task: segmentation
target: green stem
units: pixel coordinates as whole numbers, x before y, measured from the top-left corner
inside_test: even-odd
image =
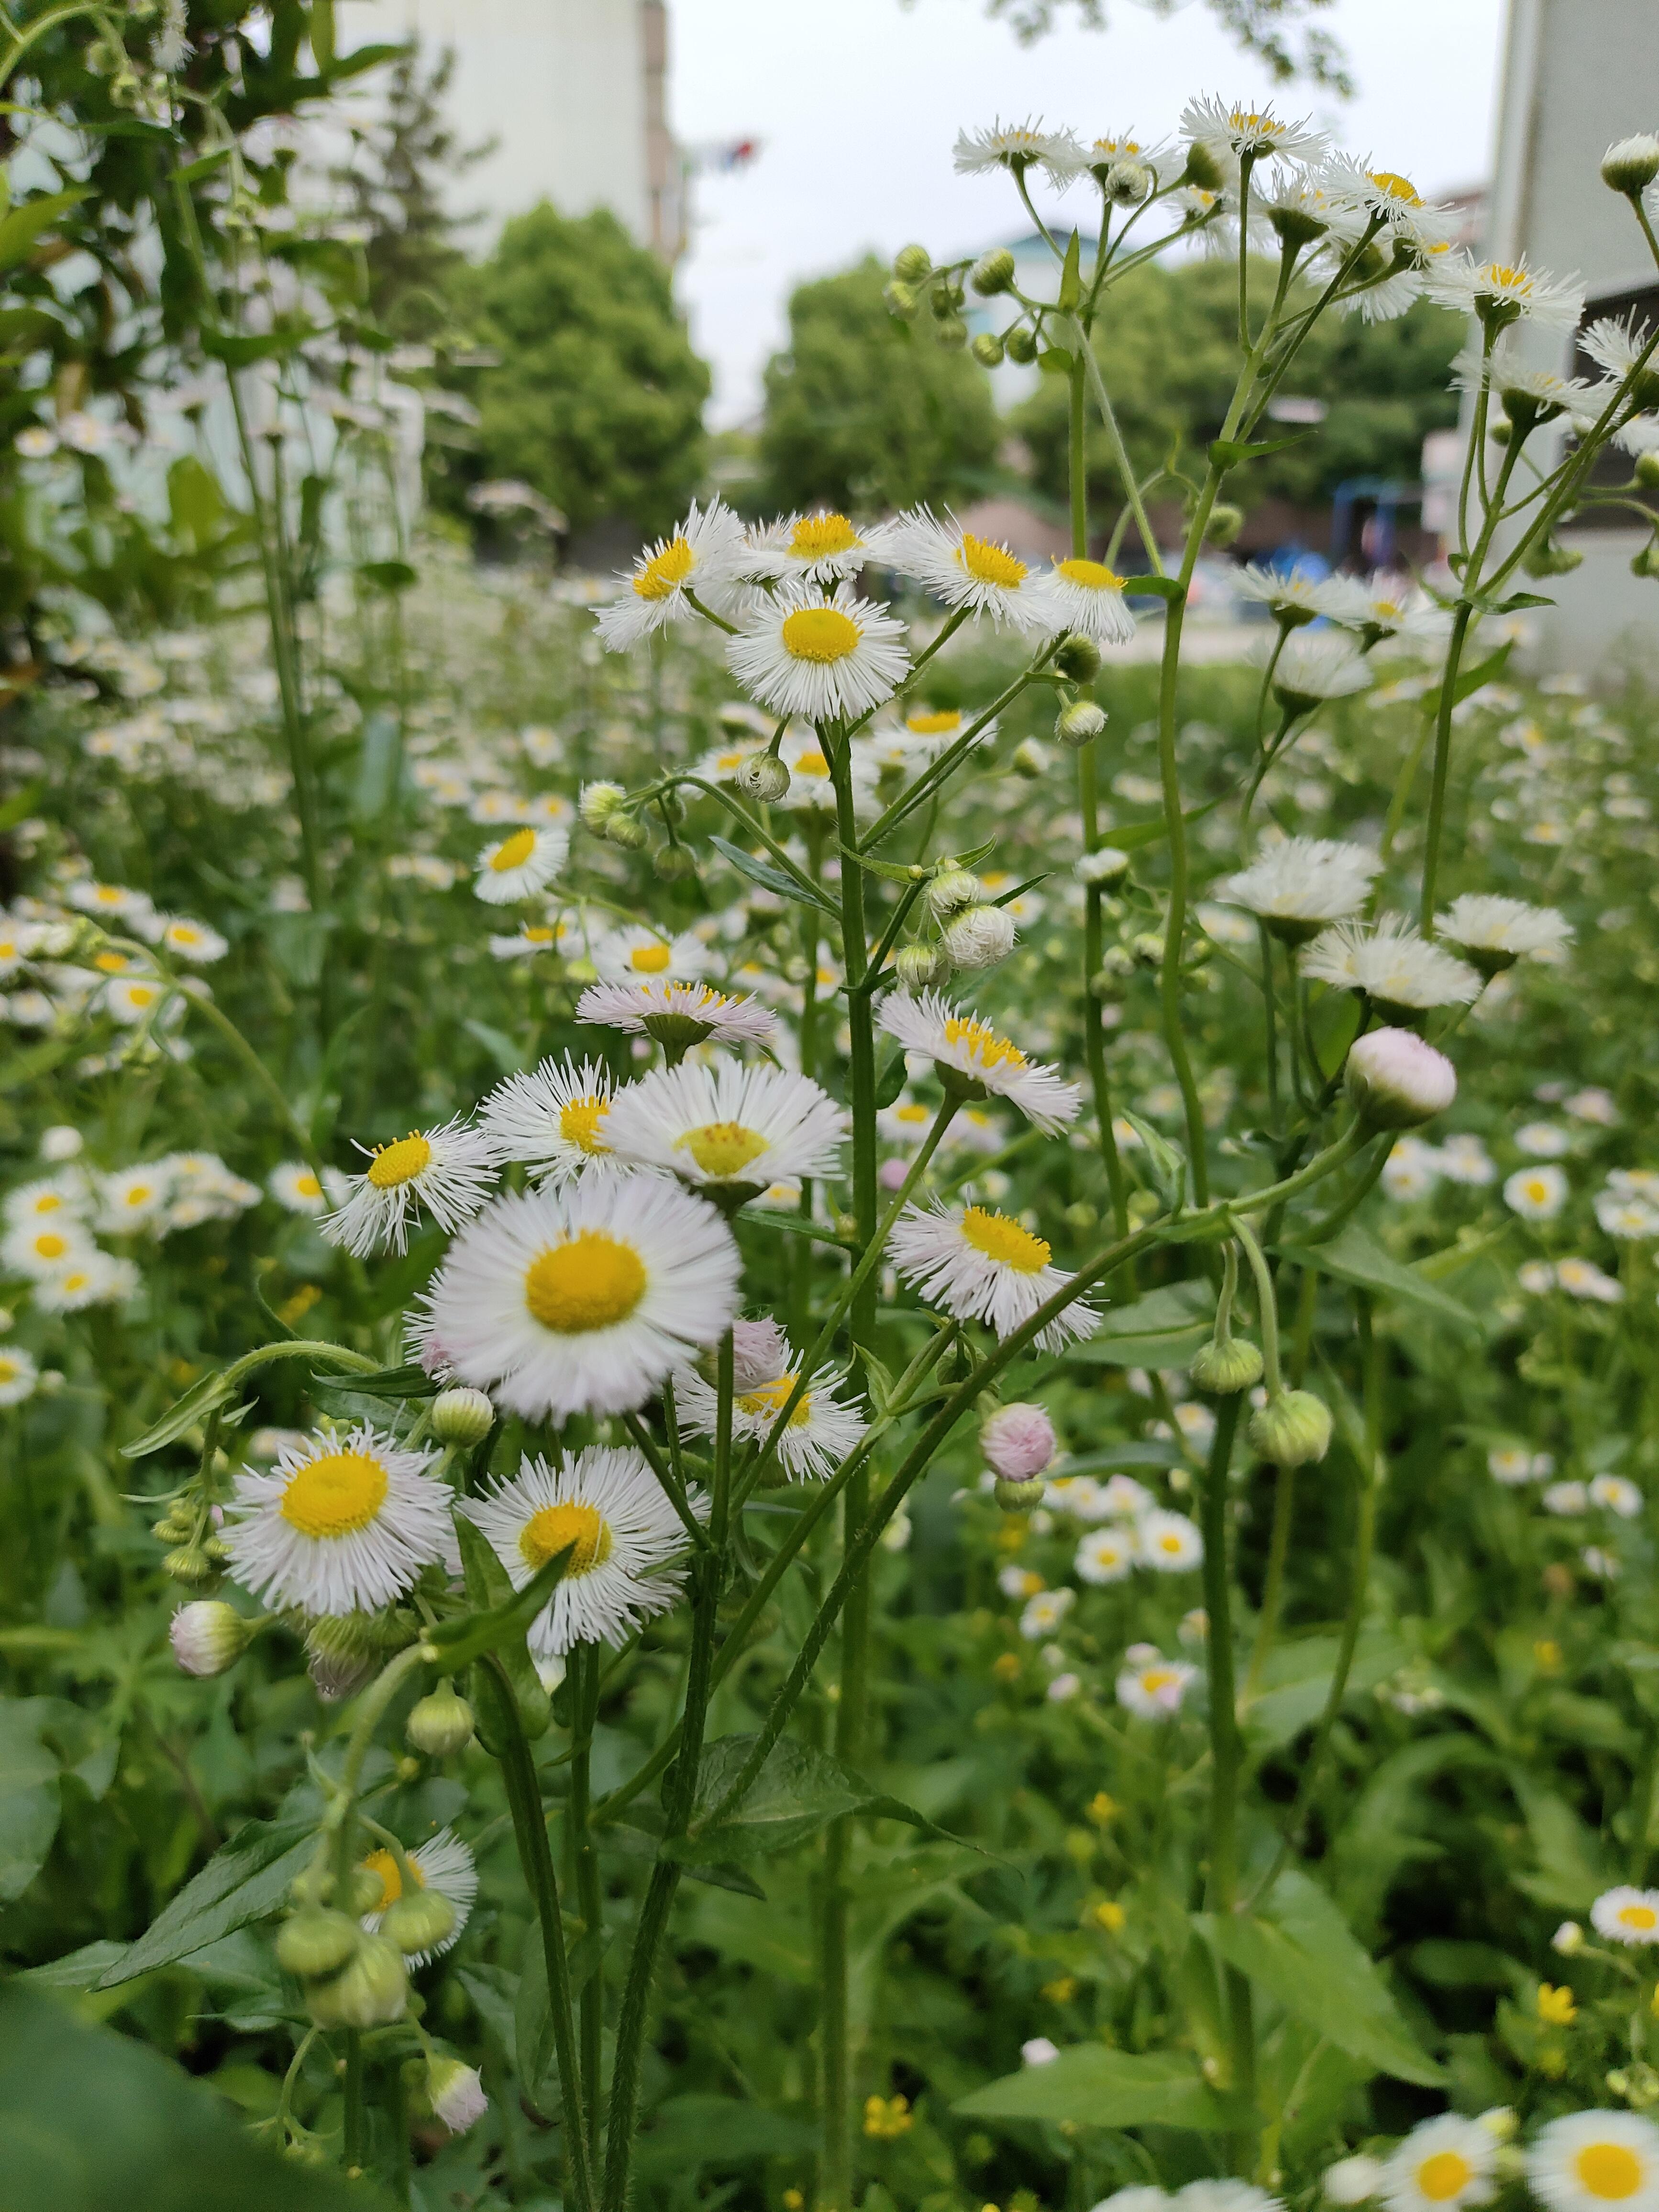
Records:
[[[366,2144],[363,2052],[362,2032],[353,2029],[346,2031],[343,2095],[343,2162],[349,2175],[361,2175],[365,2170]]]
[[[1452,715],[1455,702],[1455,681],[1474,610],[1463,600],[1455,607],[1436,719],[1432,773],[1419,912],[1420,927],[1425,937],[1432,932],[1440,850],[1443,837],[1451,744]]]
[[[1237,1718],[1229,1567],[1229,1470],[1243,1398],[1236,1392],[1224,1398],[1217,1409],[1217,1423],[1206,1473],[1202,1510],[1205,1550],[1203,1579],[1207,1621],[1206,1656],[1209,1688],[1208,1724],[1212,1770],[1207,1899],[1209,1911],[1219,1916],[1237,1911],[1238,1886],[1237,1806],[1243,1751]],[[1230,1966],[1223,1972],[1232,2088],[1246,2102],[1254,2099],[1255,2042],[1249,1984],[1243,1975]]]
[[[599,1653],[593,1646],[579,1644],[572,1649],[573,1731],[569,1814],[577,1902],[586,1937],[596,1938],[603,1926],[600,1871],[591,1826],[591,1757],[599,1696]],[[604,1977],[597,1966],[588,1975],[580,1998],[580,2059],[586,2133],[591,2144],[599,2136],[603,2040]]]

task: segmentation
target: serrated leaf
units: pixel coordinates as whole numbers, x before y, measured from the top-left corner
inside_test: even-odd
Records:
[[[759,860],[725,838],[712,834],[709,842],[739,873],[793,902],[834,915],[837,910],[820,895],[769,863]]]
[[[1406,1300],[1448,1324],[1478,1335],[1480,1322],[1468,1308],[1411,1267],[1395,1260],[1367,1230],[1352,1220],[1329,1242],[1309,1248],[1289,1240],[1276,1247],[1280,1255],[1304,1267],[1315,1268],[1357,1286]]]
[[[1249,2106],[1220,2094],[1205,2080],[1194,2058],[1180,2052],[1131,2053],[1093,2043],[1063,2050],[1048,2063],[1028,2066],[957,2100],[951,2111],[964,2117],[991,2119],[1035,2120],[1115,2129],[1155,2125],[1213,2132],[1235,2130],[1253,2124]]]
[[[292,1880],[310,1862],[319,1816],[314,1810],[246,1824],[172,1899],[155,1920],[101,1976],[95,1986],[105,1990],[181,1960],[235,1929],[274,1913],[283,1899]]]

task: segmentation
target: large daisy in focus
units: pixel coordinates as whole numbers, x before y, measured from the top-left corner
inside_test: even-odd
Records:
[[[895,528],[894,563],[945,605],[992,617],[994,621],[1021,631],[1056,630],[1066,626],[1067,618],[1057,604],[1047,576],[1035,571],[1008,546],[965,530],[952,516],[939,520],[924,507],[902,516]]]
[[[982,1206],[945,1206],[935,1203],[929,1209],[907,1205],[891,1234],[890,1251],[899,1273],[925,1298],[960,1319],[988,1322],[1000,1340],[1010,1336],[1072,1279],[1052,1265],[1049,1243],[1012,1218]],[[1059,1352],[1071,1339],[1086,1337],[1099,1325],[1097,1314],[1079,1297],[1048,1324],[1035,1340],[1037,1349]]]
[[[702,509],[694,502],[687,518],[671,536],[658,541],[637,561],[630,574],[620,580],[623,588],[617,599],[597,615],[597,626],[603,642],[612,651],[623,651],[664,624],[694,615],[693,596],[708,604],[722,594],[733,580],[743,542],[743,524],[718,498]]]
[[[364,1424],[345,1435],[319,1433],[283,1446],[270,1473],[238,1472],[223,1532],[231,1571],[240,1584],[269,1602],[324,1616],[377,1610],[407,1592],[425,1565],[442,1560],[453,1547],[451,1490],[427,1473],[436,1454],[409,1450]]]
[[[902,992],[891,993],[879,1003],[878,1025],[908,1050],[931,1056],[941,1081],[975,1096],[1006,1096],[1038,1130],[1050,1134],[1075,1119],[1081,1107],[1081,1091],[1048,1066],[1034,1060],[977,1015],[958,1010],[931,990],[915,997]]]
[[[656,1069],[616,1095],[606,1134],[619,1158],[632,1164],[667,1170],[713,1197],[743,1200],[776,1182],[838,1174],[849,1116],[810,1078],[763,1064],[747,1066],[728,1059],[712,1066],[688,1060],[672,1069]]]
[[[580,1066],[568,1054],[562,1060],[544,1060],[536,1068],[510,1076],[485,1098],[480,1109],[480,1125],[500,1160],[526,1164],[537,1181],[559,1185],[586,1171],[615,1166],[615,1157],[605,1133],[612,1089],[609,1071],[600,1062],[585,1060]]]
[[[787,585],[745,618],[726,647],[727,665],[756,698],[776,713],[817,723],[859,717],[890,697],[909,668],[903,625],[879,606],[860,599],[843,584],[828,599],[806,584]]]
[[[349,1179],[349,1196],[319,1224],[324,1237],[362,1258],[390,1249],[400,1254],[405,1251],[410,1219],[423,1208],[442,1228],[452,1231],[478,1209],[495,1178],[495,1163],[488,1137],[457,1119],[429,1131],[417,1131],[374,1150],[362,1175]]]

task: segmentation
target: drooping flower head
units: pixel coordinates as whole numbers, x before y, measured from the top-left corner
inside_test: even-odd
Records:
[[[319,1224],[324,1237],[362,1258],[390,1249],[400,1254],[405,1250],[410,1221],[423,1208],[442,1228],[453,1231],[478,1210],[495,1179],[495,1162],[484,1133],[456,1119],[436,1128],[410,1131],[407,1136],[375,1148],[362,1175],[350,1178],[349,1194]]]
[[[649,1036],[674,1051],[707,1042],[729,1045],[744,1042],[769,1042],[776,1027],[775,1016],[753,996],[730,997],[706,983],[599,983],[586,988],[577,1004],[574,1018],[580,1022]]]
[[[736,574],[743,542],[743,524],[718,498],[702,509],[694,502],[685,521],[669,537],[658,541],[635,563],[632,572],[621,580],[622,594],[596,617],[600,637],[611,650],[621,652],[669,622],[690,618],[695,613],[689,594],[717,607]]]
[[[1297,837],[1263,846],[1249,867],[1214,886],[1216,898],[1255,914],[1279,935],[1294,943],[1315,935],[1327,923],[1352,914],[1363,904],[1382,864],[1379,854],[1368,848],[1343,842]]]
[[[916,997],[897,991],[883,999],[878,1009],[878,1025],[908,1050],[930,1055],[942,1082],[966,1091],[969,1097],[1005,1096],[1039,1129],[1049,1134],[1074,1120],[1081,1106],[1081,1091],[1045,1064],[1035,1060],[980,1017],[955,1008],[937,993],[927,991]]]
[[[1574,928],[1556,908],[1536,907],[1520,900],[1490,895],[1462,894],[1435,922],[1436,935],[1455,946],[1486,975],[1495,975],[1522,957],[1546,958],[1563,954],[1574,940]]]
[[[1050,1244],[1018,1221],[990,1208],[935,1204],[926,1209],[908,1204],[892,1231],[890,1249],[899,1273],[926,1297],[961,1320],[980,1320],[990,1325],[1000,1340],[1010,1336],[1071,1279],[1053,1265]],[[1037,1334],[1036,1348],[1056,1352],[1073,1339],[1089,1336],[1098,1325],[1098,1314],[1081,1297],[1065,1308]]]
[[[452,1829],[446,1827],[424,1842],[404,1854],[416,1890],[430,1890],[447,1899],[456,1915],[449,1933],[429,1948],[408,1956],[407,1966],[413,1970],[447,1953],[460,1938],[477,1897],[477,1876],[472,1851]],[[361,1917],[361,1924],[368,1934],[379,1933],[386,1912],[405,1893],[403,1874],[392,1852],[382,1844],[371,1851],[361,1863],[381,1882],[380,1899]]]

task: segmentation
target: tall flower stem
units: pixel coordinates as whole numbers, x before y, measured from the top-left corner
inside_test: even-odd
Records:
[[[1243,1399],[1232,1392],[1219,1403],[1205,1480],[1202,1514],[1205,1547],[1203,1579],[1207,1623],[1208,1723],[1212,1775],[1209,1826],[1208,1909],[1219,1916],[1237,1910],[1238,1892],[1237,1802],[1243,1752],[1237,1720],[1229,1564],[1229,1472]],[[1249,1985],[1245,1977],[1231,1966],[1224,1970],[1224,1997],[1233,2091],[1247,2100],[1254,2095],[1255,2043]]]
[[[592,1747],[599,1701],[599,1652],[592,1645],[579,1644],[572,1650],[574,1737],[569,1814],[576,1895],[586,1937],[594,1938],[602,1927],[601,1884],[598,1855],[590,1823]],[[590,2142],[597,2142],[599,2134],[603,2036],[604,1978],[597,1968],[589,1973],[580,1998],[580,2056],[586,2125]]]

